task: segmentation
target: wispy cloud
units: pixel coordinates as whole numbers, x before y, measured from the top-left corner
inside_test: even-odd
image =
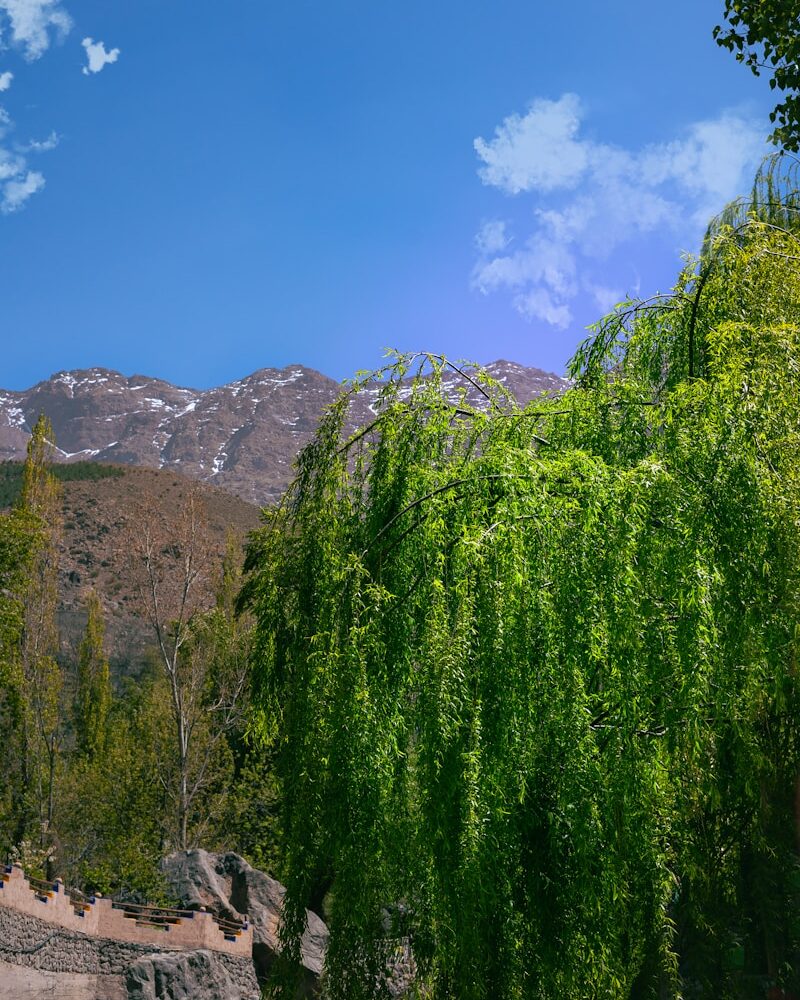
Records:
[[[45,140],[32,140],[20,147],[20,151],[24,153],[32,152],[37,153],[48,152],[56,148],[60,141],[60,137],[53,130]]]
[[[6,35],[10,29],[11,42],[22,49],[26,59],[31,61],[40,58],[48,48],[53,36],[63,38],[70,30],[73,24],[70,16],[58,0],[0,0],[0,43],[3,43]]]
[[[524,115],[512,114],[497,127],[491,139],[476,138],[474,147],[481,162],[478,172],[482,182],[511,197],[523,197],[527,221],[522,241],[512,238],[510,223],[500,219],[484,223],[475,239],[479,256],[473,274],[473,286],[486,294],[502,289],[511,294],[514,306],[525,318],[542,320],[557,328],[566,328],[573,319],[571,304],[578,295],[588,295],[603,311],[623,297],[619,275],[607,274],[609,256],[627,248],[634,263],[637,242],[649,234],[668,232],[678,246],[695,246],[710,216],[748,187],[755,166],[766,149],[762,130],[740,114],[725,112],[713,120],[695,122],[674,140],[630,150],[581,136],[584,111],[579,97],[567,93],[557,100],[536,99]]]
[[[57,145],[58,137],[54,132],[44,141],[33,141],[23,145],[9,141],[9,137],[13,131],[14,125],[7,111],[0,106],[0,214],[10,214],[22,208],[30,197],[44,188],[46,180],[41,172],[30,168],[28,154],[35,154],[49,151]]]
[[[62,39],[72,29],[72,19],[60,0],[0,0],[0,50],[15,47],[29,63],[38,59],[47,51],[53,41]],[[44,188],[46,180],[40,170],[32,169],[29,163],[30,157],[53,150],[60,140],[54,131],[45,140],[32,140],[24,144],[10,139],[14,125],[5,109],[0,108],[0,214],[9,214],[19,211],[32,196]],[[14,77],[13,72],[5,71],[0,74],[0,92],[8,91]]]
[[[497,220],[489,220],[482,225],[475,237],[475,244],[480,253],[484,255],[490,255],[498,253],[506,248],[510,242],[510,238],[507,234],[505,222]]]
[[[44,188],[45,184],[45,177],[39,171],[27,171],[5,182],[1,187],[2,195],[0,202],[0,210],[5,214],[10,214],[20,209],[31,196]]]
[[[120,48],[114,48],[109,51],[106,50],[103,42],[101,41],[95,43],[92,38],[88,37],[83,39],[82,44],[86,51],[88,63],[83,68],[82,72],[86,75],[99,73],[106,65],[116,62],[120,53]]]
[[[596,284],[590,281],[585,281],[585,289],[591,296],[595,304],[602,314],[606,314],[618,303],[625,299],[627,291],[620,287],[611,287],[601,284]]]

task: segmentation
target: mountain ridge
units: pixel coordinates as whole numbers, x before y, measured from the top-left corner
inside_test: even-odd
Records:
[[[0,390],[0,459],[17,460],[24,458],[30,430],[41,412],[52,421],[58,461],[92,460],[173,471],[222,488],[251,503],[265,505],[276,501],[291,480],[294,457],[312,436],[323,411],[342,391],[344,385],[306,365],[294,364],[280,369],[265,367],[235,381],[205,390],[178,386],[158,377],[136,374],[130,376],[102,367],[61,371],[23,391]],[[568,383],[560,376],[500,359],[483,367],[523,404],[540,393],[562,391]],[[350,408],[349,431],[355,430],[375,416],[371,407],[378,389],[369,389],[356,395]],[[458,374],[450,371],[444,378],[455,383]]]

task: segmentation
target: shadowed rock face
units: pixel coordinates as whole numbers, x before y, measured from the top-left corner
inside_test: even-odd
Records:
[[[163,860],[161,866],[171,891],[183,908],[196,909],[203,906],[221,916],[237,920],[247,917],[253,928],[253,958],[259,980],[265,981],[276,957],[280,954],[279,929],[285,888],[282,884],[250,866],[244,859],[234,853],[215,854],[201,850],[174,853]],[[316,994],[323,969],[329,931],[323,921],[311,911],[307,911],[307,925],[302,941],[303,980],[298,996],[310,996]]]
[[[225,964],[217,954],[205,950],[187,952],[159,953],[142,957],[128,968],[125,976],[126,1000],[259,1000],[260,991],[251,969],[248,973]]]
[[[294,457],[314,433],[322,412],[343,389],[335,380],[299,364],[280,369],[262,369],[245,378],[207,391],[181,388],[159,379],[136,375],[130,377],[102,368],[61,372],[27,390],[16,392],[0,390],[0,459],[24,459],[29,432],[41,412],[51,419],[60,458],[65,461],[94,460],[169,469],[212,484],[261,505],[276,501],[291,479]],[[503,360],[487,365],[487,370],[523,404],[544,391],[559,392],[567,386],[564,378]],[[351,409],[349,431],[373,419],[374,392],[359,393]],[[479,403],[479,394],[467,383],[469,401]],[[452,373],[446,377],[455,387],[466,384]]]

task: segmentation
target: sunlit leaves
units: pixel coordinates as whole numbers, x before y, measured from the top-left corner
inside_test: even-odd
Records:
[[[277,718],[289,876],[286,939],[296,949],[306,906],[327,896],[330,922],[329,990],[337,999],[380,996],[389,952],[399,937],[413,949],[420,979],[436,998],[648,996],[706,980],[724,997],[737,987],[726,956],[743,942],[753,969],[765,967],[765,945],[786,956],[798,943],[783,916],[791,902],[780,878],[792,857],[791,801],[798,767],[796,645],[798,590],[798,274],[791,236],[754,221],[745,232],[720,231],[702,283],[691,262],[665,308],[630,310],[609,318],[575,361],[576,385],[558,399],[540,399],[521,412],[489,381],[467,370],[460,394],[443,381],[441,358],[402,359],[367,383],[381,389],[373,426],[346,445],[341,439],[347,401],[334,405],[300,462],[298,478],[279,511],[252,542],[246,598],[257,617],[256,677],[266,718]],[[488,400],[480,411],[467,404],[466,387],[479,379]],[[756,884],[770,905],[751,902]]]

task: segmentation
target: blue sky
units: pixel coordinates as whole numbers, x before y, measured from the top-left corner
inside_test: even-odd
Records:
[[[618,298],[669,288],[684,250],[695,250],[707,216],[748,187],[768,134],[771,93],[710,38],[723,0],[673,0],[669,5],[620,0],[610,4],[427,0],[332,2],[249,0],[0,0],[0,387],[22,389],[60,369],[100,365],[198,387],[223,383],[261,367],[301,362],[339,378],[379,364],[384,347],[427,349],[483,362],[503,357],[560,372],[589,324]]]

